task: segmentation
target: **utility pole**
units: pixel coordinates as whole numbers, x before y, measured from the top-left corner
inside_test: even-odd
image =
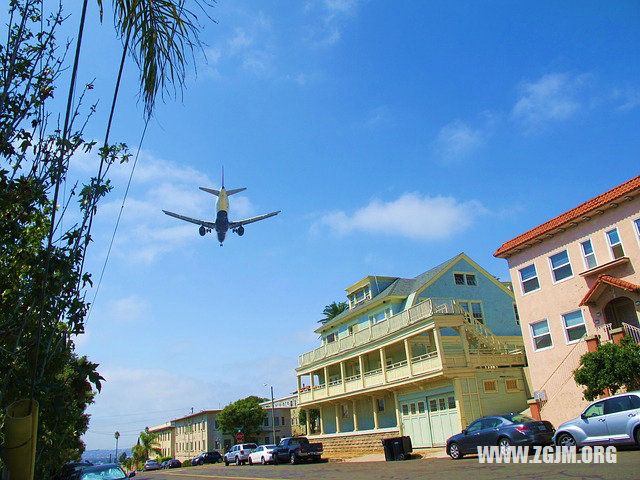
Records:
[[[274,401],[273,386],[270,386],[271,398],[271,417],[272,431],[273,443],[276,444],[275,426],[274,417]],[[264,384],[265,387],[268,384]]]
[[[118,442],[120,435],[120,434],[117,430],[114,435],[116,443],[115,448],[115,462],[118,462]]]

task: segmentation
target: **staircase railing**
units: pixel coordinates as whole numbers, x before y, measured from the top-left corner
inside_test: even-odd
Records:
[[[634,326],[623,322],[622,325],[623,328],[626,336],[628,336],[633,339],[634,343],[640,343],[640,328]]]

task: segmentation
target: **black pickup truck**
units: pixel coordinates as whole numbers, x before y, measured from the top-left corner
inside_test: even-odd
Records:
[[[306,437],[287,437],[282,439],[273,452],[273,458],[274,464],[288,462],[292,464],[296,464],[303,460],[310,460],[316,462],[321,460],[321,456],[323,452],[323,448],[322,443],[310,443]]]

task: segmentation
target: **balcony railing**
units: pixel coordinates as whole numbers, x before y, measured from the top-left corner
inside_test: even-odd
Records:
[[[635,343],[640,343],[640,328],[634,326],[626,323],[622,323],[622,326],[624,330],[626,336],[628,336],[632,338]]]
[[[299,356],[299,366],[304,366],[312,363],[366,344],[389,333],[394,332],[412,324],[435,315],[450,315],[460,313],[460,309],[452,299],[429,298],[417,305],[394,315],[386,319],[333,342],[322,346],[312,351]]]

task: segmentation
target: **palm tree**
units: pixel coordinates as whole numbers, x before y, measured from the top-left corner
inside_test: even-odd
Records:
[[[326,323],[340,314],[349,308],[347,302],[335,302],[335,301],[325,307],[322,312],[326,317],[317,321],[322,324]]]
[[[161,449],[158,443],[158,434],[150,431],[145,427],[145,431],[141,432],[139,438],[139,444],[141,448],[141,452],[143,455],[145,460],[150,458],[151,454],[153,453],[157,454],[160,453]]]

